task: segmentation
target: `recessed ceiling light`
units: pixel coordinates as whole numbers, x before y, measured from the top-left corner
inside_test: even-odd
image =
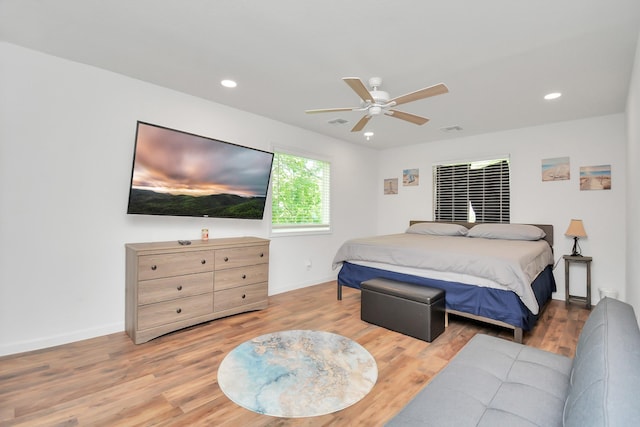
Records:
[[[545,95],[544,98],[546,100],[551,100],[556,99],[562,96],[563,95],[559,92],[555,92]]]
[[[235,81],[227,79],[221,81],[221,85],[228,88],[234,88],[238,85],[237,84]]]

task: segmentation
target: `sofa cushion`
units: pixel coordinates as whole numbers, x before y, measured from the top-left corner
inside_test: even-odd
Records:
[[[566,357],[501,339],[485,335],[476,335],[426,387],[396,416],[386,425],[391,426],[494,426],[498,425],[521,426],[562,426],[562,413],[568,388],[572,361]]]
[[[564,425],[568,427],[589,425],[614,426],[640,425],[640,406],[637,394],[640,390],[640,332],[632,306],[615,299],[603,298],[594,309],[585,323],[579,339],[571,375],[569,392],[564,410]]]

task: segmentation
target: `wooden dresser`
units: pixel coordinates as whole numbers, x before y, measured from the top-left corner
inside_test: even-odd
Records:
[[[161,335],[206,321],[238,313],[267,308],[268,301],[269,240],[252,237],[194,240],[190,245],[181,245],[176,241],[126,244],[126,309],[125,324],[127,333],[136,344],[146,342]]]

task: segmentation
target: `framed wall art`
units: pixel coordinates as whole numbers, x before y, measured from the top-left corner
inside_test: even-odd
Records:
[[[580,167],[580,191],[589,190],[611,190],[611,165],[598,165],[594,166],[584,166]]]
[[[385,195],[398,194],[398,178],[391,178],[387,179],[384,179],[384,193]]]
[[[541,163],[542,179],[543,182],[548,181],[570,180],[570,161],[569,157],[559,157],[557,158],[542,159]]]
[[[403,172],[403,186],[418,186],[419,184],[419,169],[415,168],[417,169],[404,169]]]

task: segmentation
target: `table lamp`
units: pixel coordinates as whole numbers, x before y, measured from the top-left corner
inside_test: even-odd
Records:
[[[581,256],[580,249],[578,243],[578,239],[587,237],[583,224],[582,220],[578,219],[572,219],[567,230],[565,233],[565,236],[574,238],[574,242],[571,255],[574,256]]]

